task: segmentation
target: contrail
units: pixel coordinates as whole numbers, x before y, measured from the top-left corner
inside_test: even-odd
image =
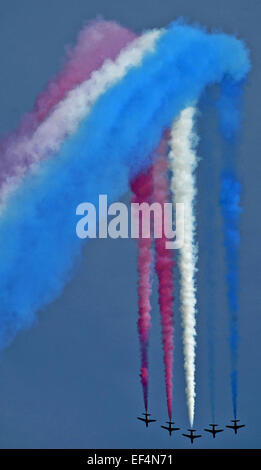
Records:
[[[1,173],[0,187],[14,176],[24,176],[7,200],[0,217],[0,240],[1,252],[0,275],[0,347],[6,345],[18,331],[31,325],[37,311],[58,297],[65,285],[74,274],[75,261],[80,255],[84,242],[76,236],[76,225],[79,219],[75,209],[84,201],[97,205],[100,194],[107,194],[109,204],[129,189],[129,181],[149,166],[151,156],[159,144],[165,130],[188,104],[197,102],[201,93],[209,83],[220,82],[225,75],[230,75],[235,81],[245,77],[249,69],[248,53],[243,43],[237,39],[223,34],[210,34],[199,28],[176,21],[163,30],[150,31],[127,45],[129,61],[123,62],[121,74],[115,65],[120,55],[112,62],[105,62],[99,70],[93,72],[89,80],[93,83],[91,89],[83,82],[67,93],[65,99],[59,102],[23,146],[31,152],[19,152],[10,154],[11,171],[7,168]],[[112,74],[105,86],[100,85],[98,94],[94,82],[100,69],[112,66]],[[33,171],[26,171],[33,161],[37,161]],[[53,119],[54,114],[59,113],[59,119]],[[19,142],[13,147],[17,148],[23,143]],[[42,136],[39,140],[35,140],[36,135]],[[136,66],[132,66],[134,55]],[[43,160],[43,156],[53,156]]]
[[[221,82],[221,93],[218,105],[220,116],[220,128],[224,141],[223,151],[224,157],[224,168],[221,175],[221,185],[220,200],[223,222],[223,231],[225,251],[226,269],[227,299],[229,314],[229,340],[231,364],[231,380],[232,398],[234,418],[237,419],[238,379],[238,345],[239,341],[238,326],[238,313],[239,309],[238,292],[238,282],[239,274],[238,272],[240,235],[239,228],[239,219],[241,211],[240,200],[241,186],[237,178],[235,169],[238,140],[241,126],[241,116],[243,83],[234,81],[227,77]]]
[[[227,289],[228,303],[230,315],[229,321],[230,341],[231,365],[231,381],[234,417],[236,420],[237,414],[237,401],[238,389],[237,385],[238,371],[238,290],[238,252],[240,239],[238,226],[241,209],[239,205],[240,199],[240,185],[232,171],[222,174],[221,189],[221,193],[220,202],[222,211],[224,227],[224,242],[226,253],[227,285]]]
[[[169,418],[171,421],[172,415],[173,385],[173,366],[174,336],[173,313],[174,288],[173,269],[174,263],[172,250],[166,248],[166,238],[164,230],[164,205],[169,199],[169,184],[167,175],[168,163],[167,156],[168,146],[164,141],[161,150],[163,155],[155,161],[153,170],[154,176],[154,188],[153,201],[161,204],[162,210],[162,237],[155,239],[155,268],[158,278],[158,290],[160,311],[161,315],[162,337],[164,356],[166,392],[167,398],[167,405]]]
[[[79,33],[77,39],[75,46],[66,47],[66,59],[61,70],[58,74],[48,81],[46,88],[37,97],[33,109],[24,115],[15,134],[8,135],[9,141],[18,135],[23,136],[31,134],[42,121],[46,118],[57,103],[64,99],[67,93],[78,85],[90,78],[91,74],[102,66],[107,59],[115,60],[122,48],[123,48],[136,37],[134,33],[113,21],[95,20],[86,24]]]
[[[174,203],[184,203],[184,242],[179,252],[178,260],[181,276],[181,307],[183,327],[184,361],[186,380],[186,392],[190,424],[193,425],[194,418],[195,396],[195,362],[196,332],[195,328],[196,324],[196,290],[195,279],[197,255],[197,249],[195,241],[196,223],[194,211],[194,203],[196,192],[196,185],[194,172],[197,165],[197,157],[194,149],[197,141],[193,128],[193,124],[195,113],[195,107],[187,107],[181,113],[179,118],[175,121],[171,130],[170,144],[171,148],[169,156],[172,173],[171,189],[172,189]]]
[[[200,188],[201,204],[202,208],[201,217],[201,225],[203,229],[200,234],[201,239],[200,244],[204,251],[204,265],[203,274],[207,279],[207,289],[204,289],[204,299],[203,304],[206,312],[207,342],[208,380],[209,390],[210,412],[212,424],[216,422],[216,390],[217,386],[216,381],[216,324],[219,312],[216,291],[217,278],[219,274],[217,255],[213,257],[213,253],[216,251],[218,240],[216,224],[217,209],[216,204],[216,193],[215,189],[218,178],[217,173],[217,165],[215,161],[215,154],[214,147],[211,143],[209,133],[212,135],[213,116],[214,98],[213,92],[209,90],[202,97],[200,105],[201,129],[205,136],[203,139],[202,151],[206,157],[200,169],[201,181]],[[212,191],[208,191],[210,186],[212,186]],[[204,184],[207,180],[210,184]],[[207,226],[207,231],[203,228]]]
[[[58,96],[52,97],[49,103],[53,102],[55,106],[51,113],[41,122],[30,137],[22,133],[18,139],[9,139],[1,156],[0,165],[0,201],[15,187],[31,166],[59,150],[63,141],[76,131],[82,120],[86,118],[97,99],[111,87],[125,76],[131,67],[138,67],[146,54],[153,51],[157,40],[163,32],[159,30],[152,30],[133,40],[129,32],[125,33],[125,47],[122,48],[124,41],[123,27],[119,35],[119,54],[114,61],[108,56],[100,68],[91,72],[89,79],[85,80],[76,87],[68,90],[64,98],[56,104]],[[114,42],[111,57],[114,58],[116,50]]]
[[[33,159],[38,157],[39,152],[45,153],[57,152],[64,139],[74,133],[77,129],[82,120],[86,118],[97,99],[111,87],[120,80],[123,79],[124,75],[133,67],[138,67],[142,62],[145,55],[154,50],[157,40],[161,34],[161,30],[152,30],[133,40],[124,48],[120,52],[115,61],[107,59],[100,69],[94,71],[91,75],[90,79],[85,81],[75,88],[68,92],[66,99],[58,103],[50,117],[39,126],[30,141],[23,143],[19,149],[30,153]],[[48,141],[48,145],[41,151],[40,146],[46,143]]]
[[[138,324],[138,329],[140,342],[141,358],[141,364],[140,375],[143,392],[145,411],[148,412],[148,387],[149,379],[148,356],[149,335],[151,324],[151,317],[150,313],[151,309],[151,304],[150,300],[152,289],[152,264],[153,260],[152,243],[152,236],[145,238],[139,235],[138,242],[138,309],[139,313]],[[132,202],[140,204],[145,203],[151,203],[151,198],[153,190],[153,180],[152,165],[148,170],[141,173],[131,182],[131,188],[133,192]],[[137,216],[140,217],[140,212]]]

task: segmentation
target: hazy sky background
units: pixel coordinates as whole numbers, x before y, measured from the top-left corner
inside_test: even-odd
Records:
[[[0,448],[182,448],[191,446],[180,433],[171,438],[159,426],[167,417],[156,278],[154,284],[150,354],[150,410],[159,421],[146,430],[135,418],[144,410],[138,373],[140,360],[136,327],[137,315],[137,298],[136,243],[131,240],[108,240],[87,242],[77,274],[57,301],[39,313],[37,325],[20,335],[0,357]],[[102,0],[10,0],[0,4],[0,134],[13,129],[25,111],[30,109],[49,78],[58,71],[64,55],[64,45],[73,43],[84,21],[101,15],[106,19],[113,19],[138,32],[147,28],[164,26],[181,15],[192,21],[242,37],[250,48],[253,68],[246,90],[244,126],[238,162],[238,173],[244,189],[243,196],[240,290],[240,335],[238,415],[247,426],[236,436],[229,429],[214,440],[203,432],[203,438],[196,441],[195,447],[260,448],[261,397],[260,352],[261,320],[260,313],[260,200],[260,107],[260,25],[261,3],[257,0]],[[197,324],[197,392],[195,426],[199,431],[211,422],[208,375],[208,345],[207,324],[210,312],[214,318],[217,355],[216,381],[217,423],[223,426],[233,417],[229,376],[228,316],[225,298],[224,267],[220,214],[218,206],[219,174],[222,164],[222,147],[218,137],[213,113],[203,107],[198,126],[201,139],[199,153],[202,157],[198,172],[199,191],[197,200],[198,234],[200,253],[198,280],[199,298]],[[181,322],[177,299],[175,305],[175,325],[174,416],[176,423],[184,429],[188,426],[184,387]]]

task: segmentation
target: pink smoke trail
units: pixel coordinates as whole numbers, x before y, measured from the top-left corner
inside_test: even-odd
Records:
[[[89,23],[80,31],[75,47],[67,47],[67,58],[61,71],[49,81],[44,91],[37,96],[33,109],[24,115],[17,128],[14,132],[5,136],[0,143],[0,152],[1,156],[0,165],[0,184],[7,178],[10,172],[10,167],[15,164],[15,155],[8,152],[12,145],[18,144],[20,139],[31,136],[41,122],[45,120],[54,107],[63,99],[70,90],[89,78],[94,71],[100,68],[107,58],[114,60],[122,49],[135,38],[135,34],[114,22],[97,20]],[[23,165],[27,166],[26,159]]]
[[[112,21],[103,21],[99,20],[90,22],[80,32],[78,36],[76,45],[73,47],[67,47],[67,59],[60,73],[49,81],[45,90],[38,95],[35,102],[33,110],[27,113],[23,118],[19,126],[18,132],[23,134],[34,130],[40,122],[46,118],[51,110],[58,102],[64,98],[67,92],[90,77],[91,73],[101,67],[104,62],[107,58],[114,60],[122,48],[135,38],[135,34],[129,30]]]
[[[140,342],[141,356],[141,362],[140,375],[143,392],[145,411],[148,412],[148,383],[149,379],[148,364],[148,353],[149,333],[151,325],[151,318],[150,314],[151,308],[150,298],[152,289],[152,281],[151,277],[153,257],[152,250],[152,237],[146,238],[138,237],[138,272],[139,276],[138,281],[138,328]],[[138,175],[131,183],[131,188],[133,192],[132,202],[138,203],[140,204],[144,202],[150,203],[153,190],[153,170],[151,166],[147,171]]]
[[[135,34],[129,30],[112,21],[105,21],[100,20],[91,22],[80,31],[75,47],[67,47],[67,61],[62,70],[57,76],[50,80],[45,91],[39,94],[36,100],[33,110],[27,114],[20,126],[21,131],[24,132],[29,128],[30,130],[47,117],[50,111],[58,102],[64,98],[67,92],[87,79],[88,79],[93,71],[99,69],[107,58],[114,60],[117,56],[122,48],[135,38]]]
[[[158,279],[158,288],[160,312],[161,316],[162,334],[164,357],[167,404],[169,419],[171,422],[172,414],[173,378],[173,355],[174,346],[173,305],[174,298],[173,295],[174,287],[173,270],[174,262],[171,250],[165,248],[165,243],[167,239],[164,233],[164,216],[162,217],[162,238],[155,238],[155,269]],[[159,202],[162,206],[162,215],[163,213],[164,203],[168,202],[169,190],[169,185],[167,175],[168,162],[167,161],[167,142],[163,139],[159,152],[162,156],[155,162],[153,171],[154,181],[154,185],[153,202]]]

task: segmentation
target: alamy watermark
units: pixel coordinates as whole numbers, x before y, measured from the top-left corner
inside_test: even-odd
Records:
[[[77,222],[76,227],[76,233],[78,237],[82,239],[89,238],[111,238],[115,239],[120,238],[160,238],[164,237],[166,249],[178,249],[182,248],[184,241],[184,203],[179,203],[175,204],[175,230],[174,227],[174,208],[172,203],[168,202],[163,204],[156,202],[150,204],[146,202],[138,203],[133,202],[129,205],[119,202],[114,202],[108,206],[108,200],[107,195],[99,195],[98,212],[94,204],[87,202],[83,202],[78,205],[76,209],[76,215],[81,216]]]

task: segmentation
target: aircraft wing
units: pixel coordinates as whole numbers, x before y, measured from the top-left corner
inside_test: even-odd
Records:
[[[165,426],[162,425],[161,427],[164,429],[169,430],[169,428]]]
[[[225,430],[221,429],[219,430],[215,430],[216,433],[223,432]]]
[[[235,429],[235,426],[230,425],[226,425],[227,428]]]
[[[191,436],[187,434],[181,434],[186,437],[191,438]],[[194,436],[193,435],[193,437],[194,437]]]
[[[200,435],[194,435],[193,438],[199,438],[203,436]]]
[[[213,431],[209,429],[203,429],[207,432],[212,433]]]
[[[142,421],[145,422],[147,421],[143,418],[139,417],[137,417],[137,419]]]
[[[154,419],[150,419],[148,420],[149,424],[151,422],[156,422],[156,420]]]

